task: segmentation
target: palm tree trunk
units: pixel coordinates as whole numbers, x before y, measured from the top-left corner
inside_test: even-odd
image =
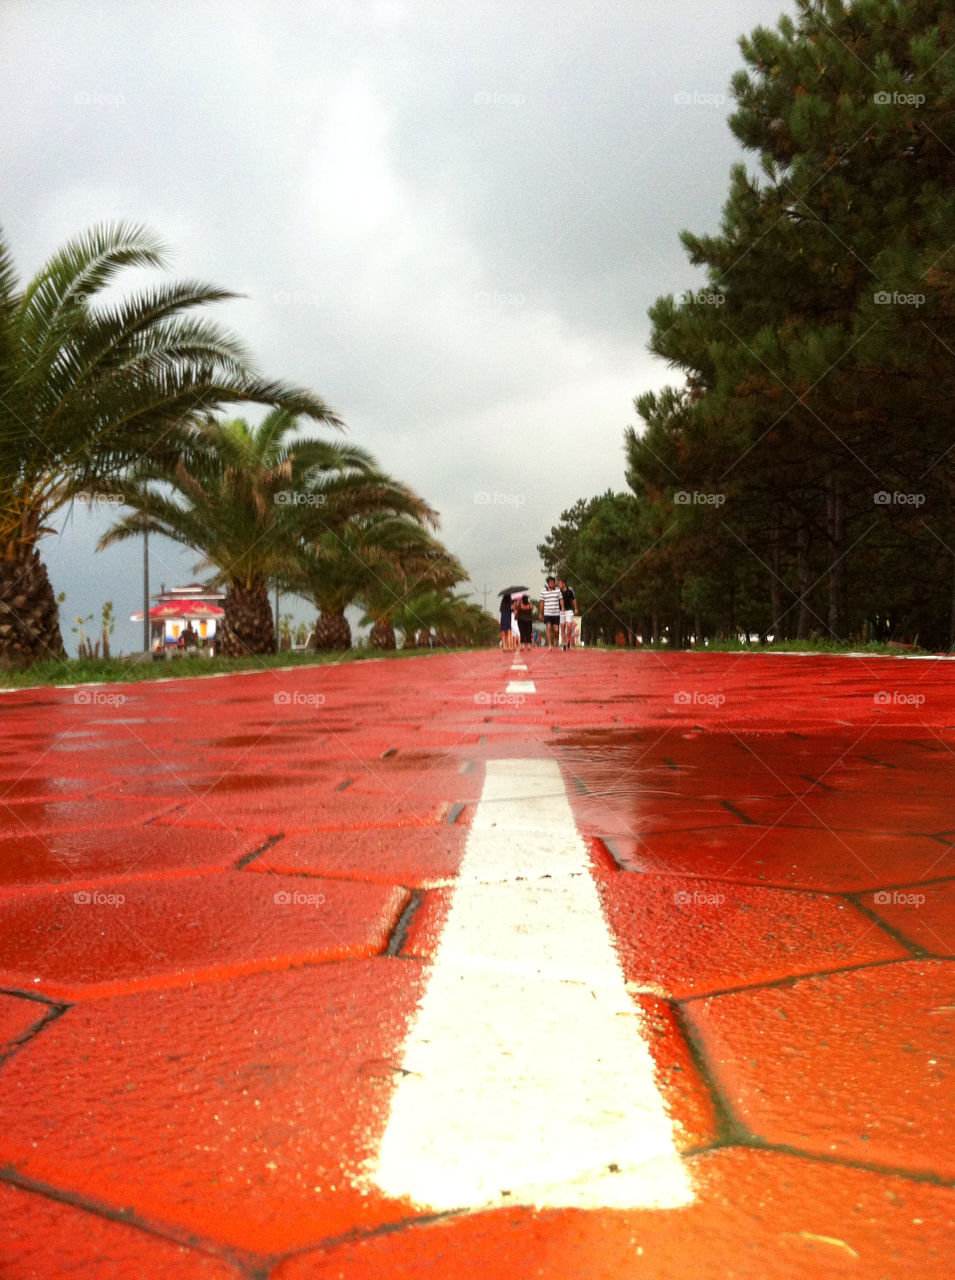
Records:
[[[15,546],[0,558],[0,658],[16,665],[28,664],[39,660],[64,657],[64,648],[58,620],[58,607],[46,569],[35,547]]]
[[[382,619],[375,623],[369,635],[369,647],[373,649],[386,650],[395,650],[397,646],[396,638],[393,626],[390,620]]]
[[[221,651],[224,656],[235,657],[275,652],[275,637],[272,612],[266,583],[254,580],[248,587],[233,582],[223,603],[225,613],[221,633]]]
[[[352,646],[352,639],[350,625],[344,613],[339,613],[324,609],[316,625],[315,632],[315,647],[319,650],[349,650]]]

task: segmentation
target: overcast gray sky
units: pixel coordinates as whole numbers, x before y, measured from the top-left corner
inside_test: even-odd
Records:
[[[172,249],[171,277],[203,278],[248,296],[209,311],[247,341],[262,372],[312,387],[344,417],[352,438],[441,511],[441,536],[472,576],[468,588],[480,602],[514,580],[541,585],[537,544],[574,500],[624,486],[622,443],[635,395],[674,379],[648,352],[647,308],[658,295],[700,285],[679,244],[678,231],[716,229],[732,163],[743,156],[727,126],[730,75],[742,65],[737,38],[795,8],[790,0],[557,0],[553,3],[281,0],[5,0],[0,9],[5,91],[0,100],[5,186],[2,221],[24,279],[66,238],[96,222],[124,219],[147,223]],[[69,649],[73,615],[95,613],[111,598],[119,618],[113,648],[137,648],[142,631],[127,620],[141,602],[141,548],[130,544],[92,554],[108,513],[82,511],[41,546],[57,591],[67,592],[60,620]],[[153,538],[152,586],[192,580],[195,556]]]

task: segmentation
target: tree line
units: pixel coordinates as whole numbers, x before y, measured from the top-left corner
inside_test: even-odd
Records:
[[[63,245],[25,286],[20,288],[8,243],[0,236],[0,660],[19,664],[64,655],[57,603],[38,545],[57,514],[76,502],[107,498],[123,511],[100,541],[100,548],[154,531],[196,551],[215,584],[228,586],[219,646],[229,656],[271,652],[276,642],[269,592],[271,584],[310,600],[320,612],[314,643],[317,648],[348,648],[352,642],[346,607],[364,608],[372,647],[395,648],[397,625],[408,644],[436,628],[440,644],[486,642],[496,631],[495,619],[452,590],[467,577],[463,566],[437,539],[438,515],[422,497],[384,471],[366,450],[337,438],[343,422],[319,396],[305,389],[260,377],[241,343],[202,315],[203,307],[233,296],[221,288],[192,281],[164,284],[110,302],[102,296],[123,269],[164,267],[165,251],[153,232],[123,224],[94,228]],[[226,409],[242,402],[269,407],[260,425],[223,415]],[[303,423],[319,424],[329,435],[303,434]]]
[[[759,159],[755,170],[734,166],[718,232],[681,235],[691,264],[704,272],[702,283],[652,305],[650,349],[681,375],[678,384],[635,397],[640,424],[625,431],[626,489],[583,500],[564,513],[538,550],[547,565],[561,565],[579,586],[586,634],[685,642],[750,633],[780,638],[897,639],[940,649],[955,647],[955,439],[952,408],[955,385],[955,98],[955,11],[937,0],[799,0],[796,14],[740,40],[745,67],[733,77],[732,132]]]

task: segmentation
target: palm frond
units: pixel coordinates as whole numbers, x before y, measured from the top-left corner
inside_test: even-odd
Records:
[[[70,240],[48,260],[26,288],[19,306],[25,323],[36,330],[38,335],[56,330],[58,319],[72,306],[81,305],[111,282],[119,270],[128,266],[160,267],[164,264],[165,246],[148,228],[133,223],[99,224]]]
[[[0,392],[5,410],[0,422],[0,544],[32,538],[73,490],[100,486],[150,457],[167,467],[174,458],[201,453],[200,436],[190,430],[232,405],[261,402],[282,414],[268,423],[278,469],[284,466],[281,441],[291,449],[294,418],[301,416],[341,430],[341,418],[316,394],[286,382],[265,379],[252,368],[244,345],[233,335],[193,311],[236,295],[218,287],[191,281],[156,286],[104,306],[95,306],[99,294],[124,267],[163,266],[165,250],[157,238],[144,228],[122,223],[95,227],[65,244],[19,293],[7,244],[0,238]],[[237,447],[236,458],[252,456]]]

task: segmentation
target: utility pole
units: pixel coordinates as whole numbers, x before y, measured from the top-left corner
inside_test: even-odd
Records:
[[[143,577],[143,652],[149,654],[151,646],[151,625],[149,615],[149,577],[148,554],[148,530],[144,528]]]

